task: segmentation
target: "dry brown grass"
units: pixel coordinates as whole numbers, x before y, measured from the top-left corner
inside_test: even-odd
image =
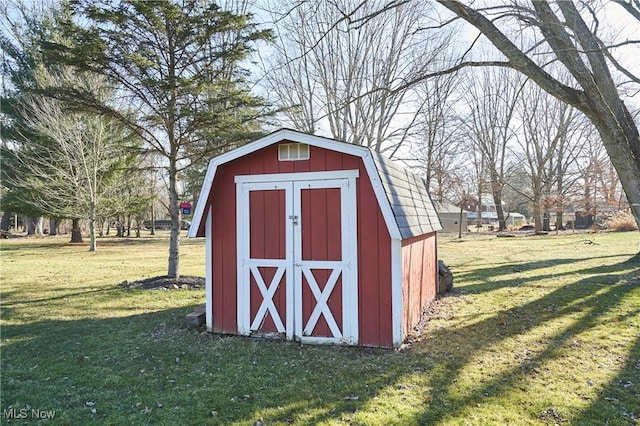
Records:
[[[638,227],[633,216],[630,212],[623,211],[619,211],[614,214],[609,220],[607,224],[609,230],[616,231],[633,231],[638,230]]]

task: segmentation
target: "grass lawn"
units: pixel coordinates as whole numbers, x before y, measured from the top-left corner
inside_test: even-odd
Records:
[[[1,365],[0,424],[113,425],[250,425],[260,418],[267,425],[504,425],[570,424],[575,425],[632,425],[640,423],[640,266],[625,261],[640,250],[639,232],[513,238],[475,237],[462,240],[440,237],[439,255],[452,269],[456,291],[438,301],[424,330],[400,351],[365,348],[320,347],[215,335],[185,328],[184,316],[204,300],[204,290],[122,290],[119,283],[166,273],[167,238],[99,239],[97,253],[89,253],[86,245],[70,245],[64,237],[4,239],[0,244],[1,312]],[[183,239],[181,269],[184,275],[204,275],[204,241]]]

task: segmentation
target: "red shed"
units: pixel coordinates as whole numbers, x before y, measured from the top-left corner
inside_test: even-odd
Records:
[[[442,228],[423,179],[368,148],[289,130],[283,129],[210,160],[188,237],[206,237],[206,322],[208,331],[244,335],[274,335],[307,343],[328,343],[371,346],[397,347],[421,318],[423,307],[436,297],[437,279],[436,231]]]

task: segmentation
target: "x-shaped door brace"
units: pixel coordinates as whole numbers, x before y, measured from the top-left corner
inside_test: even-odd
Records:
[[[321,315],[323,315],[332,333],[334,338],[341,338],[342,334],[328,306],[328,300],[333,290],[342,271],[341,267],[333,269],[323,290],[320,289],[310,267],[303,267],[301,269],[317,302],[315,307],[303,331],[303,335],[311,335]]]
[[[278,267],[268,287],[266,286],[263,278],[257,266],[251,264],[250,269],[260,291],[262,295],[263,300],[250,327],[251,330],[258,330],[267,314],[270,313],[279,333],[285,333],[285,328],[273,301],[273,298],[284,273],[286,268],[284,266]]]

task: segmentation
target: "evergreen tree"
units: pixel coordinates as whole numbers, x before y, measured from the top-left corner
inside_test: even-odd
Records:
[[[0,34],[0,49],[3,53],[1,66],[2,84],[0,95],[0,163],[0,179],[2,183],[2,193],[0,199],[0,211],[20,213],[28,218],[27,222],[40,222],[40,217],[46,213],[33,201],[37,195],[32,189],[13,185],[9,182],[21,182],[26,175],[15,155],[25,141],[45,144],[47,138],[24,122],[26,118],[22,103],[25,97],[40,91],[37,81],[37,76],[46,60],[40,47],[40,40],[57,37],[55,22],[57,10],[45,10],[34,3],[29,8],[23,4],[16,4],[11,9],[9,4],[4,10],[6,16],[0,17],[3,30]]]
[[[241,65],[257,42],[271,38],[271,31],[258,29],[249,16],[224,10],[211,1],[197,0],[162,0],[148,1],[126,0],[110,1],[78,0],[72,4],[71,18],[65,23],[71,44],[50,42],[46,47],[56,53],[60,61],[88,71],[105,75],[136,115],[124,115],[111,104],[102,102],[91,93],[77,89],[72,91],[60,90],[56,96],[75,102],[78,106],[117,118],[144,138],[149,148],[163,157],[167,168],[170,203],[169,209],[172,222],[169,252],[168,277],[179,278],[180,201],[179,184],[181,172],[229,146],[233,146],[255,136],[256,120],[269,114],[268,107],[262,99],[251,95],[246,80],[248,73]]]

